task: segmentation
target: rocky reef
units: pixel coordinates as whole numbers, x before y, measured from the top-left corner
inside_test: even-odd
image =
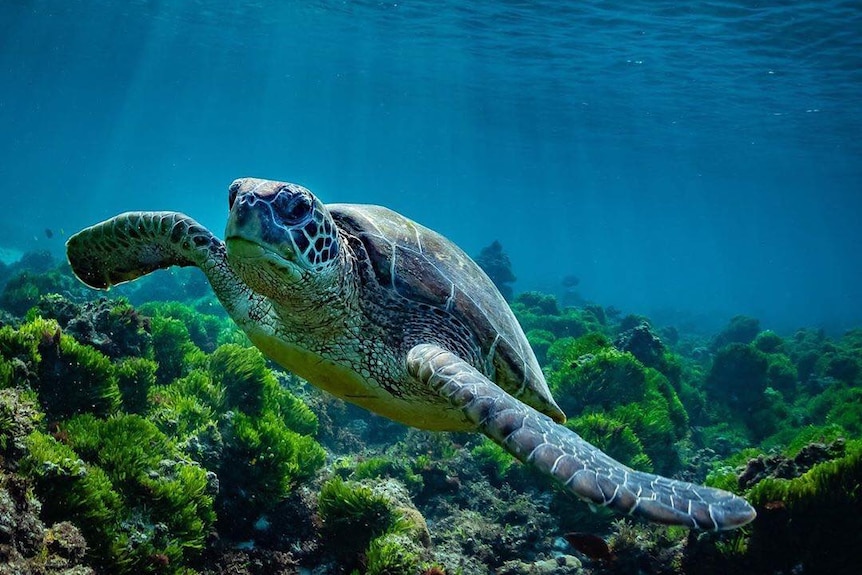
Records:
[[[227,319],[194,275],[170,275],[163,283],[183,301],[166,301],[158,284],[144,284],[109,300],[79,289],[64,267],[33,255],[27,265],[4,269],[0,322],[0,574],[86,574],[91,573],[440,575],[638,573],[856,573],[854,552],[862,530],[862,329],[833,338],[815,329],[780,335],[743,316],[732,318],[724,331],[708,338],[596,305],[561,306],[553,296],[531,291],[510,299],[573,430],[632,467],[721,487],[745,495],[757,508],[758,518],[746,528],[728,533],[696,533],[640,523],[590,509],[480,435],[433,434],[405,428],[330,397],[268,362]]]

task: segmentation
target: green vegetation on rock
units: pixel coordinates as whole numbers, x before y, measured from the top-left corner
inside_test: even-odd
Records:
[[[117,573],[177,572],[186,561],[200,554],[206,536],[215,518],[205,469],[184,461],[170,440],[151,423],[137,415],[121,415],[104,420],[87,414],[76,416],[63,425],[57,435],[60,440],[37,431],[30,435],[29,452],[23,467],[36,481],[37,491],[43,499],[44,513],[51,520],[72,520],[80,527],[90,546],[95,562],[107,571]],[[165,557],[168,562],[154,561],[154,557]]]

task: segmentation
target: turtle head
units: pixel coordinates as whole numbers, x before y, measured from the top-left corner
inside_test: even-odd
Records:
[[[340,244],[336,227],[326,207],[307,189],[299,185],[244,177],[233,182],[229,189],[229,202],[230,212],[226,229],[226,243],[230,265],[253,290],[279,300],[296,282],[327,283],[338,273]]]

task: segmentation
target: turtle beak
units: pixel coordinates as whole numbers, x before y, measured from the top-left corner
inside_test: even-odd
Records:
[[[259,260],[263,259],[280,268],[291,268],[289,273],[297,273],[297,267],[302,267],[296,260],[296,249],[289,237],[289,232],[276,221],[269,199],[275,195],[285,184],[261,179],[245,178],[234,181],[229,190],[230,212],[225,232],[225,238],[229,257],[235,260],[239,258]]]

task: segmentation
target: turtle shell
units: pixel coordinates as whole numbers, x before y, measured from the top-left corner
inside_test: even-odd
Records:
[[[443,236],[387,208],[371,205],[333,204],[327,206],[336,224],[342,232],[361,241],[367,256],[369,265],[379,286],[409,300],[450,314],[468,330],[479,348],[479,358],[464,358],[508,393],[558,421],[564,421],[565,417],[553,399],[534,353],[521,327],[508,304],[485,272],[460,248]]]

